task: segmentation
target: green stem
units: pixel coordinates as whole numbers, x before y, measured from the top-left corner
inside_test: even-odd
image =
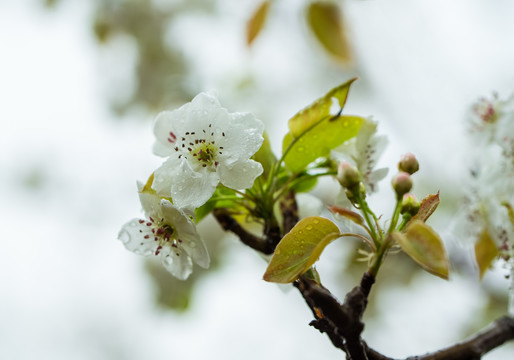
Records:
[[[298,178],[298,176],[302,173],[300,172],[292,175],[280,189],[277,195],[275,196],[274,197],[274,201],[278,200],[283,194],[285,192],[290,188],[299,183],[303,181],[306,181],[310,179],[325,176],[329,176],[336,175],[338,171],[332,170],[330,170],[325,172],[316,174],[307,174],[306,177],[302,177]]]
[[[402,217],[402,221],[400,225],[398,227],[398,231],[402,231],[406,225],[410,220],[413,217],[409,214],[409,216],[406,212]]]
[[[373,222],[372,221],[370,217],[370,213],[372,213],[368,206],[366,201],[364,200],[360,194],[359,193],[356,197],[360,208],[366,222],[371,233],[372,239],[377,249],[380,247],[380,239],[377,234],[375,225],[377,224]],[[374,218],[376,222],[376,218],[374,217]]]
[[[387,233],[389,234],[390,233],[395,229],[398,222],[402,206],[402,199],[397,199],[392,219]]]

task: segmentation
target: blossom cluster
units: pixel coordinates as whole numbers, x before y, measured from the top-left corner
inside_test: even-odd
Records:
[[[514,228],[512,207],[514,206],[514,96],[506,100],[500,100],[496,94],[490,99],[481,98],[472,108],[469,118],[470,132],[474,153],[470,153],[472,160],[470,172],[471,176],[470,190],[466,200],[466,219],[461,230],[476,239],[484,230],[496,243],[501,256],[507,261],[514,256]]]
[[[490,99],[484,98],[479,99],[472,107],[468,119],[470,138],[472,143],[469,151],[470,165],[470,177],[466,196],[463,202],[463,210],[457,218],[454,230],[459,238],[469,239],[477,244],[484,239],[491,239],[499,256],[510,270],[514,286],[514,127],[514,96],[503,100],[495,93]],[[510,311],[514,314],[514,290],[511,285],[511,298]],[[483,251],[478,249],[475,244],[475,251]],[[476,254],[478,262],[480,254]]]
[[[261,164],[251,159],[263,144],[264,124],[249,113],[229,113],[212,94],[200,93],[192,101],[173,111],[162,111],[156,118],[154,126],[155,143],[153,149],[155,154],[165,158],[164,163],[154,171],[150,186],[139,186],[139,196],[146,218],[131,220],[123,226],[118,236],[128,250],[144,256],[159,256],[163,265],[171,274],[180,279],[186,279],[192,273],[193,261],[202,267],[207,268],[210,261],[206,246],[196,230],[195,219],[195,209],[203,205],[211,198],[219,184],[231,189],[240,190],[250,188],[256,179],[263,171]]]

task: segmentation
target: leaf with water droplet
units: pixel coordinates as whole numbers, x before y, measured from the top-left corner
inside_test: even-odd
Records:
[[[479,270],[479,276],[481,280],[487,270],[488,270],[492,263],[499,253],[498,248],[494,241],[491,237],[488,231],[485,228],[481,233],[474,247],[475,253],[475,257]]]
[[[357,78],[353,78],[345,83],[332,89],[326,94],[305,108],[301,110],[288,121],[288,125],[291,135],[295,138],[300,137],[307,130],[319,122],[331,118],[330,111],[335,99],[341,110],[344,108],[348,95],[350,87]]]
[[[404,234],[396,231],[391,234],[394,240],[399,244],[403,251],[423,268],[430,273],[444,279],[448,279],[449,271],[449,261],[442,241],[436,232],[429,226],[420,220],[415,220],[408,225]]]
[[[283,149],[284,151],[292,144],[284,160],[286,167],[294,173],[304,170],[310,164],[320,157],[328,157],[331,151],[342,144],[349,139],[357,135],[364,120],[363,118],[356,116],[341,115],[333,118],[327,118],[317,123],[311,128],[299,139],[293,145],[292,143],[295,139],[291,132],[287,133],[283,140]]]
[[[290,232],[284,236],[278,245],[263,278],[266,281],[280,283],[289,283],[294,281],[301,275],[310,269],[312,265],[316,262],[327,245],[340,236],[339,228],[331,221],[325,218],[319,217],[307,217],[298,222]]]

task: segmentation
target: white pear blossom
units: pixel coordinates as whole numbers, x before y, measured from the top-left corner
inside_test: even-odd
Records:
[[[388,172],[387,168],[374,169],[388,142],[387,138],[382,135],[380,136],[376,135],[377,127],[377,123],[371,119],[365,119],[358,134],[355,138],[351,139],[332,151],[331,156],[339,161],[346,161],[355,166],[358,170],[362,177],[362,181],[365,186],[367,191],[371,193],[378,191],[378,182],[384,178]]]
[[[139,197],[147,219],[133,219],[124,225],[119,233],[118,237],[127,249],[139,255],[148,256],[152,255],[160,257],[161,263],[172,275],[182,280],[187,279],[192,272],[193,261],[204,268],[208,268],[210,260],[206,247],[196,230],[196,226],[187,214],[167,200],[159,198],[156,194],[140,193]]]
[[[483,146],[498,146],[502,151],[504,157],[509,159],[514,165],[514,94],[506,99],[501,99],[495,92],[491,99],[481,98],[472,106],[470,115],[468,119],[474,145]]]
[[[154,173],[154,181],[152,187],[163,197],[171,196],[173,203],[179,207],[198,207],[204,204],[213,194],[219,182],[228,188],[237,189],[245,189],[251,187],[254,181],[263,171],[261,164],[250,159],[262,145],[264,124],[249,113],[229,113],[214,96],[206,93],[200,93],[192,101],[173,111],[164,111],[157,115],[154,128],[156,139],[154,146],[154,154],[168,158]]]
[[[461,212],[456,216],[453,231],[457,238],[474,242],[478,241],[482,233],[486,232],[495,242],[505,265],[514,276],[514,127],[514,96],[502,101],[495,93],[491,99],[481,98],[472,106],[468,119],[470,138],[469,160],[470,166],[470,176],[465,186],[466,192]],[[513,277],[510,294],[510,313],[514,315],[514,279]]]

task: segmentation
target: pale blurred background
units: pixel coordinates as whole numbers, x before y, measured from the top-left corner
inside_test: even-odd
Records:
[[[122,223],[140,215],[135,182],[146,178],[162,161],[151,153],[153,117],[161,110],[176,108],[202,90],[214,90],[230,111],[251,111],[265,122],[277,153],[290,116],[328,90],[354,76],[361,77],[352,89],[346,112],[365,116],[373,115],[391,142],[380,165],[394,167],[401,153],[415,152],[421,164],[414,191],[418,197],[441,190],[442,209],[430,222],[448,242],[455,272],[448,283],[420,271],[402,255],[389,258],[371,300],[364,337],[372,347],[393,358],[420,354],[449,345],[473,333],[507,311],[507,283],[500,268],[489,273],[481,284],[469,266],[469,255],[449,231],[466,173],[465,115],[472,101],[496,91],[505,97],[514,92],[514,2],[507,0],[354,0],[338,1],[353,63],[342,65],[316,41],[305,20],[307,1],[274,0],[265,27],[249,49],[245,39],[246,23],[261,1],[247,0],[19,0],[0,0],[0,212],[0,359],[335,359],[344,356],[326,337],[307,325],[312,315],[295,289],[281,288],[260,280],[267,263],[232,237],[224,234],[210,217],[199,225],[214,258],[211,270],[196,269],[190,281],[179,283],[159,266],[125,250],[116,237]],[[342,299],[366,268],[355,261],[356,249],[350,242],[332,243],[317,266],[326,285]],[[371,201],[386,217],[391,211],[390,174]],[[513,358],[512,343],[488,354],[486,360]],[[335,185],[324,181],[316,192],[326,198],[334,197]]]

